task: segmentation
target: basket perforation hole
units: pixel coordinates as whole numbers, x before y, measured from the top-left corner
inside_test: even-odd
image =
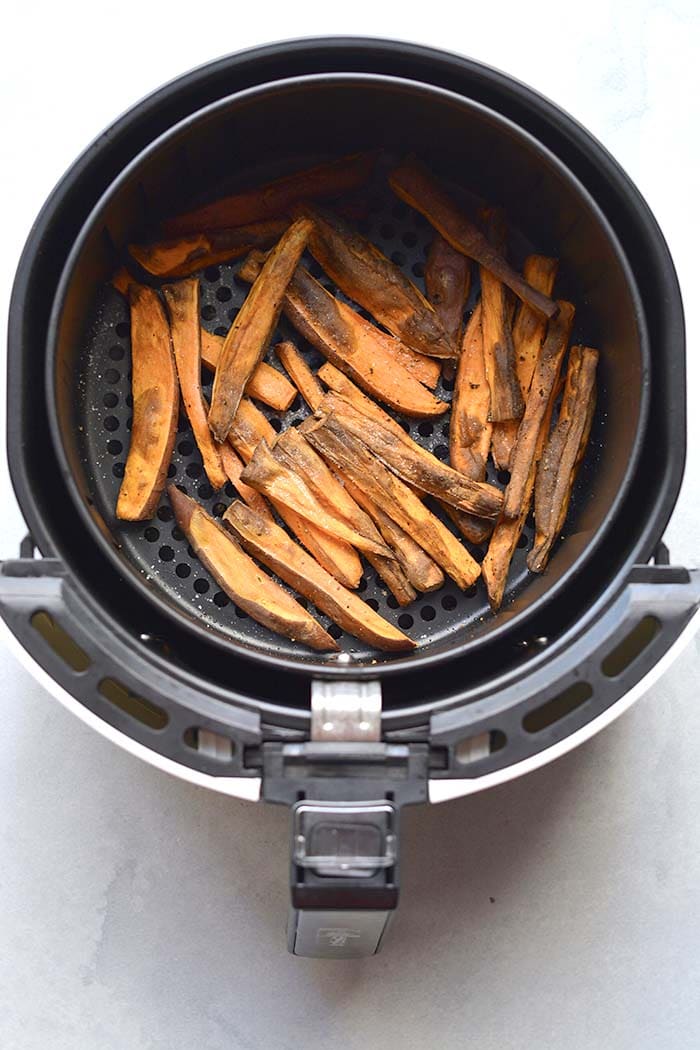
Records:
[[[447,460],[449,453],[449,449],[447,445],[443,444],[439,444],[434,447],[433,452],[435,456],[439,459],[443,461]]]
[[[168,562],[173,560],[174,556],[174,551],[172,547],[168,545],[164,545],[159,548],[158,555],[161,561]]]
[[[168,468],[167,475],[168,478],[171,479],[175,477],[177,473],[177,469],[175,464],[171,463]]]
[[[176,567],[176,574],[180,579],[184,579],[188,578],[191,574],[191,566],[187,563],[181,562]]]
[[[188,439],[184,439],[178,443],[178,450],[181,455],[186,457],[191,455],[194,451],[194,447],[193,442]]]
[[[128,338],[130,333],[130,325],[126,322],[118,322],[115,327],[115,331],[116,335],[120,338]]]
[[[113,476],[119,479],[123,478],[125,473],[125,462],[115,462],[112,466],[112,472]]]
[[[335,640],[339,640],[343,635],[343,631],[337,624],[331,623],[328,628],[328,634]]]
[[[660,629],[660,621],[652,615],[646,615],[635,626],[602,661],[601,668],[606,677],[613,678],[618,676],[630,666],[642,653],[652,641]]]
[[[163,505],[158,509],[157,514],[158,519],[164,522],[167,522],[173,519],[174,513],[171,507],[167,505]]]
[[[455,596],[451,594],[446,594],[441,597],[441,604],[442,608],[446,611],[452,611],[456,608],[457,604],[457,600]]]
[[[197,490],[199,498],[206,501],[210,499],[213,494],[213,490],[211,486],[207,481],[199,486]]]
[[[119,399],[117,394],[113,392],[107,392],[103,397],[103,405],[108,408],[114,408],[118,403]]]
[[[195,480],[200,477],[203,471],[203,468],[201,464],[197,462],[194,462],[187,465],[185,472],[187,476]]]
[[[376,599],[372,598],[368,598],[366,601],[366,605],[371,609],[376,612],[379,608],[379,603]]]
[[[201,595],[205,594],[209,591],[210,587],[209,581],[203,578],[199,578],[194,581],[193,587],[196,593]]]
[[[220,277],[220,271],[218,266],[210,266],[204,269],[204,279],[209,283],[215,283],[219,281]]]
[[[225,338],[228,333],[229,329],[224,326],[217,326],[214,330],[214,334],[220,337]]]
[[[435,608],[431,605],[426,605],[420,608],[420,613],[421,619],[427,622],[434,620],[436,616],[436,612]]]
[[[414,276],[418,278],[423,278],[425,271],[425,264],[421,262],[417,262],[412,265],[411,269]]]
[[[223,608],[230,604],[230,600],[228,596],[222,591],[217,591],[213,597],[214,602],[219,608]]]
[[[122,442],[116,439],[112,439],[107,442],[107,450],[110,455],[116,455],[120,454],[123,450]]]
[[[160,532],[156,527],[152,526],[148,526],[144,531],[144,538],[149,542],[156,542],[160,537]]]
[[[218,301],[223,303],[230,301],[232,297],[232,293],[231,289],[223,285],[216,289],[216,297]]]
[[[90,667],[92,662],[89,656],[52,615],[43,610],[39,610],[30,617],[31,625],[50,647],[55,654],[75,672],[82,673]]]
[[[214,504],[212,509],[214,516],[218,518],[222,517],[226,509],[226,505],[222,502],[218,502]]]
[[[237,605],[234,603],[234,607],[235,615],[240,619],[248,619],[248,613]]]
[[[588,682],[579,681],[570,685],[555,696],[529,712],[522,720],[523,727],[527,733],[537,733],[551,726],[573,712],[593,696],[593,689]]]
[[[432,423],[428,421],[422,421],[418,426],[418,432],[421,436],[426,437],[432,436],[434,429],[434,427]]]
[[[105,418],[103,424],[105,429],[110,432],[114,432],[119,429],[119,421],[117,417],[110,415]]]
[[[397,266],[402,267],[406,264],[406,258],[405,253],[397,250],[391,253],[391,259]]]
[[[111,360],[115,361],[119,361],[123,359],[125,355],[125,348],[117,343],[109,348],[108,355]]]
[[[202,320],[206,321],[210,321],[214,319],[216,315],[216,309],[212,304],[207,304],[202,307],[200,312]]]
[[[181,542],[184,538],[184,534],[181,528],[176,524],[171,531],[171,535],[173,539],[177,542]]]
[[[398,624],[401,629],[406,630],[410,629],[414,623],[414,619],[412,615],[408,613],[402,613],[398,618]]]
[[[110,368],[105,371],[104,378],[106,382],[113,385],[119,382],[121,377],[120,372],[114,368]]]

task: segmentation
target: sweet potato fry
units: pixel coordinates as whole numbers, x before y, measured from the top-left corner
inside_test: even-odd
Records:
[[[459,347],[461,343],[463,316],[470,289],[471,277],[470,264],[466,257],[455,250],[439,233],[434,236],[426,262],[424,278],[427,298],[434,308],[453,347]]]
[[[272,499],[289,507],[326,532],[352,545],[360,550],[391,557],[391,553],[383,542],[378,542],[352,528],[322,505],[308,485],[299,475],[275,458],[267,443],[263,440],[259,444],[241,476],[242,480]]]
[[[296,201],[310,199],[329,199],[357,189],[369,179],[377,158],[376,151],[351,155],[285,176],[272,182],[228,196],[166,221],[162,226],[166,235],[174,237],[178,235],[230,228],[285,215]]]
[[[300,394],[312,410],[316,409],[323,397],[323,390],[317,378],[312,372],[306,362],[292,342],[280,342],[275,348],[277,356],[289,375]]]
[[[294,427],[280,434],[272,452],[276,459],[303,479],[319,502],[333,515],[346,522],[349,527],[380,544],[383,540],[372,519],[357,503],[344,486],[333,474],[325,462]],[[365,555],[401,605],[406,605],[415,599],[416,595],[395,556],[384,556],[365,551]]]
[[[419,211],[455,249],[488,269],[520,298],[549,319],[555,316],[557,309],[556,303],[529,285],[517,271],[511,267],[499,252],[495,250],[478,227],[467,218],[438,182],[416,158],[410,158],[390,172],[389,181],[392,189],[398,197]]]
[[[335,298],[302,267],[298,268],[287,290],[283,309],[286,317],[300,333],[306,339],[339,369],[350,374],[363,389],[405,415],[420,418],[434,417],[447,411],[448,405],[434,397],[404,364],[396,352],[398,342],[361,317],[348,305]],[[252,252],[238,272],[243,280],[254,280],[260,268],[260,255]]]
[[[342,586],[295,543],[276,525],[261,518],[239,501],[235,501],[225,513],[224,520],[229,528],[233,530],[242,546],[277,575],[329,616],[344,630],[370,645],[383,650],[408,650],[415,647],[415,643],[401,631],[389,623],[354,594]]]
[[[129,284],[134,283],[134,279],[126,268],[122,266],[113,274],[110,282],[113,287],[124,296],[128,298]]]
[[[130,445],[125,470],[117,501],[116,516],[124,521],[148,520],[155,513],[165,482],[174,444],[178,417],[179,389],[168,321],[159,297],[153,289],[131,284],[130,289],[133,417]]]
[[[275,510],[300,541],[326,570],[345,586],[352,589],[358,587],[362,574],[362,565],[356,550],[349,544],[328,534],[290,508],[272,500]],[[264,439],[271,446],[276,438],[276,433],[266,418],[252,402],[243,397],[229,436],[229,441],[246,464],[250,461],[259,442]]]
[[[546,323],[543,317],[524,303],[520,303],[513,326],[512,337],[515,354],[516,370],[523,401],[527,396],[535,365],[546,330]],[[558,266],[557,259],[536,255],[526,257],[523,273],[528,284],[551,297]],[[516,439],[519,423],[515,420],[505,420],[493,426],[492,453],[497,469],[509,470],[512,449]]]
[[[274,520],[269,504],[261,494],[241,480],[240,476],[244,468],[244,464],[235,451],[227,442],[221,445],[221,460],[228,479],[233,484],[241,499],[259,515],[264,518]]]
[[[168,493],[178,525],[186,535],[201,562],[231,599],[254,619],[277,633],[320,651],[338,651],[338,645],[314,618],[286,591],[263,571],[241,548],[231,535],[195,501],[170,484]]]
[[[369,515],[373,519],[386,543],[393,551],[407,579],[416,591],[429,592],[437,589],[444,584],[444,575],[442,571],[423,549],[362,490],[346,480],[346,489],[352,497]]]
[[[549,323],[546,337],[541,349],[532,378],[523,415],[511,458],[511,477],[506,491],[503,512],[506,518],[518,518],[522,510],[530,471],[536,456],[541,425],[549,404],[551,394],[557,382],[573,324],[575,309],[572,303],[560,300],[558,315]]]
[[[243,256],[253,248],[269,248],[277,242],[290,223],[285,220],[269,220],[248,225],[207,233],[199,233],[144,245],[129,244],[129,252],[138,264],[149,273],[158,277],[186,277],[200,269]]]
[[[490,390],[490,419],[494,422],[519,419],[523,414],[524,404],[516,371],[515,354],[510,325],[506,287],[487,267],[481,266],[481,310],[484,363]],[[500,252],[504,251],[506,242],[505,217],[500,209],[486,208],[481,211],[488,241]]]
[[[564,526],[575,478],[584,454],[590,431],[596,399],[596,381],[595,376],[598,359],[598,351],[577,345],[571,350],[564,391],[558,421],[547,442],[537,472],[535,503],[536,527],[535,543],[528,557],[528,566],[532,572],[542,572],[546,566],[553,544]]]
[[[369,241],[354,230],[339,217],[317,207],[301,204],[294,212],[314,221],[308,244],[313,256],[340,289],[347,295],[370,312],[375,319],[406,345],[428,356],[440,358],[456,357],[457,348],[447,335],[435,310],[425,297],[397,266]]]
[[[172,342],[182,398],[195,440],[202,456],[203,464],[208,480],[215,491],[222,488],[226,480],[218,445],[213,438],[207,422],[207,412],[201,386],[201,352],[199,310],[199,282],[197,278],[191,278],[168,285],[162,289],[169,317]]]
[[[278,411],[285,411],[289,409],[296,395],[295,389],[282,373],[264,361],[260,361],[247,383],[245,390],[245,394],[258,400]],[[213,372],[216,368],[225,337],[215,335],[201,328],[202,362]]]
[[[266,349],[279,316],[285,291],[304,249],[311,224],[302,218],[290,226],[268,257],[224,341],[215,374],[209,418],[209,426],[218,442],[225,440],[232,423],[245,388]]]
[[[501,509],[503,498],[499,489],[485,483],[475,482],[443,463],[403,432],[401,439],[394,429],[372,415],[368,415],[340,396],[330,393],[320,407],[333,413],[339,424],[365,444],[369,450],[405,481],[422,491],[460,509],[484,517],[495,518]]]
[[[364,491],[395,521],[464,589],[472,585],[479,576],[479,566],[454,535],[428,509],[400,479],[375,458],[363,443],[345,430],[332,413],[320,419],[309,418],[300,428],[312,445],[358,487]]]
[[[481,304],[477,304],[465,331],[455,382],[450,423],[450,462],[455,469],[474,480],[482,480],[485,476],[490,444],[492,425],[489,419],[490,393],[485,370],[481,320]]]

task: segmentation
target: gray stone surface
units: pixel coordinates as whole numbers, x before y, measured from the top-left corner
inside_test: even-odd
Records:
[[[481,796],[406,814],[403,902],[382,954],[373,960],[331,963],[294,959],[285,954],[287,816],[284,811],[227,800],[163,775],[117,749],[65,712],[5,653],[0,651],[0,798],[0,1046],[5,1050],[269,1050],[394,1047],[499,1050],[569,1047],[573,1050],[692,1050],[700,1044],[700,712],[697,701],[700,647],[697,638],[649,695],[603,734],[553,765]],[[131,101],[178,72],[228,49],[302,33],[371,31],[463,50],[512,72],[557,100],[587,124],[623,162],[649,199],[672,246],[688,310],[691,390],[700,393],[697,233],[699,17],[696,1],[587,3],[569,20],[560,4],[502,4],[460,14],[452,4],[415,7],[354,3],[351,15],[319,5],[235,9],[205,7],[192,20],[190,4],[146,5],[125,1],[103,27],[78,3],[14,7],[7,30],[1,87],[4,139],[13,147],[0,200],[4,248],[0,262],[0,290],[5,303],[17,257],[33,215],[61,171],[100,128]],[[691,411],[687,479],[667,536],[678,561],[698,565],[700,424]],[[0,556],[13,554],[23,528],[3,473]],[[45,109],[49,87],[54,117]]]

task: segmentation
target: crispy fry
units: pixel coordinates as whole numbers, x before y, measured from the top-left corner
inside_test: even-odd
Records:
[[[332,412],[340,425],[362,442],[380,459],[406,482],[427,493],[462,510],[484,517],[495,518],[500,511],[503,498],[500,490],[488,484],[475,482],[443,463],[403,432],[400,438],[396,430],[377,418],[375,413],[369,415],[339,395],[329,393],[320,408]]]
[[[165,234],[173,237],[184,234],[225,229],[285,215],[296,201],[310,199],[328,199],[357,189],[369,179],[377,158],[377,152],[354,154],[285,176],[272,182],[223,198],[162,223]]]
[[[350,306],[336,299],[302,267],[298,267],[287,290],[283,309],[286,317],[303,336],[339,369],[350,374],[358,384],[380,400],[406,415],[419,418],[437,416],[448,410],[448,405],[434,397],[426,388],[404,365],[396,353],[397,341],[357,314]],[[254,280],[260,265],[260,255],[252,252],[240,269],[239,276],[245,280]]]
[[[456,347],[460,347],[464,311],[469,294],[471,279],[471,271],[469,262],[464,255],[455,251],[452,247],[439,233],[434,236],[426,262],[424,278],[427,298],[435,310],[447,334],[451,344]]]
[[[529,285],[492,246],[477,226],[470,221],[425,167],[414,158],[410,158],[390,173],[389,180],[391,187],[398,197],[419,211],[455,249],[488,269],[520,298],[549,319],[554,318],[557,308],[556,303]]]
[[[296,395],[294,387],[281,372],[264,361],[260,361],[247,383],[245,390],[246,395],[259,400],[278,411],[285,411],[289,409]],[[201,328],[202,363],[213,371],[216,369],[225,337],[215,335]]]
[[[323,506],[303,478],[274,456],[264,439],[259,444],[241,476],[242,480],[272,499],[289,507],[326,532],[356,547],[360,550],[387,556],[392,554],[383,542],[378,542],[350,527],[343,520]]]
[[[480,266],[481,281],[482,329],[484,362],[491,395],[489,415],[493,422],[518,419],[523,415],[524,403],[516,373],[515,355],[508,312],[508,303],[505,285],[486,266]],[[504,252],[506,240],[505,218],[501,210],[489,208],[481,210],[488,240],[499,252]]]
[[[268,503],[262,495],[254,489],[247,485],[240,478],[244,465],[242,461],[231,445],[227,442],[221,445],[221,458],[224,469],[228,478],[235,488],[242,500],[260,516],[270,520],[274,519]]]
[[[304,480],[320,503],[333,515],[346,522],[349,527],[382,545],[383,540],[372,519],[355,501],[344,486],[333,474],[325,462],[294,427],[281,434],[274,446],[273,456]],[[365,551],[365,555],[401,605],[407,605],[417,596],[394,556],[383,556]]]
[[[465,331],[455,382],[450,423],[450,462],[455,469],[474,480],[482,480],[485,476],[490,444],[492,425],[489,419],[490,391],[487,380],[484,361],[481,321],[481,304],[477,304]]]
[[[552,392],[556,385],[572,328],[575,310],[574,305],[561,299],[557,317],[549,323],[546,337],[537,360],[526,402],[525,412],[521,421],[511,459],[511,477],[506,491],[503,512],[506,518],[518,518],[521,512],[531,466],[536,458],[541,424],[546,413]]]
[[[163,291],[170,322],[171,336],[182,398],[195,440],[202,456],[203,464],[209,482],[216,491],[222,488],[226,480],[218,445],[214,440],[208,426],[206,407],[201,388],[201,353],[199,311],[199,282],[196,277],[164,286]]]
[[[444,584],[444,575],[442,571],[423,549],[362,490],[346,480],[346,489],[352,497],[370,516],[377,526],[384,540],[393,551],[407,579],[416,591],[429,592],[437,589]]]
[[[278,319],[285,291],[304,249],[310,229],[310,222],[302,219],[291,225],[268,257],[224,341],[215,374],[209,417],[209,425],[215,438],[220,441],[225,440],[234,418],[246,385],[265,351]]]
[[[479,566],[457,539],[428,509],[400,479],[388,469],[357,439],[343,428],[332,413],[320,420],[311,418],[303,423],[300,428],[312,445],[329,461],[335,464],[354,485],[362,489],[395,521],[464,589],[472,585],[480,574]]]
[[[118,518],[132,521],[149,519],[155,513],[165,482],[174,444],[178,417],[179,389],[169,327],[163,306],[156,292],[149,288],[131,284],[129,290],[131,322],[133,422],[125,472],[118,495],[116,514]]]
[[[242,546],[284,581],[312,602],[346,631],[370,645],[383,650],[410,650],[416,644],[401,631],[391,625],[353,593],[343,587],[296,544],[276,525],[263,519],[236,500],[225,513],[224,520],[235,533]]]
[[[317,378],[312,372],[306,362],[293,343],[287,341],[277,344],[275,351],[281,363],[286,370],[300,394],[312,410],[316,409],[323,397],[323,390]]]
[[[584,454],[590,431],[596,399],[596,370],[599,354],[593,349],[578,346],[572,348],[558,421],[548,440],[537,471],[535,504],[536,524],[535,544],[528,557],[528,566],[532,572],[542,572],[546,566],[553,545],[565,522],[575,478]]]
[[[230,534],[195,501],[170,484],[168,492],[178,526],[183,530],[201,562],[221,587],[237,605],[257,621],[274,631],[317,650],[326,651],[338,651],[338,645],[313,617],[286,591],[263,571],[240,547]]]
[[[129,245],[128,251],[138,264],[151,274],[158,277],[185,277],[203,268],[243,256],[253,248],[270,248],[282,235],[290,223],[285,220],[269,220],[248,225],[207,233],[199,233],[144,245]]]
[[[362,565],[356,550],[349,544],[328,534],[291,509],[272,499],[273,507],[300,541],[326,570],[345,586],[353,589],[358,586],[362,575]],[[276,433],[266,418],[252,402],[243,397],[229,436],[229,441],[247,465],[259,442],[264,439],[271,446],[276,438]]]
[[[527,395],[535,365],[546,330],[546,321],[525,303],[520,303],[515,319],[512,334],[518,380],[523,400]],[[536,255],[526,257],[523,273],[529,284],[546,295],[551,296],[558,266],[557,259]],[[519,423],[515,420],[506,420],[494,425],[492,439],[492,450],[494,461],[498,469],[508,470]]]
[[[314,221],[308,244],[312,255],[341,290],[373,315],[375,319],[406,345],[428,356],[440,358],[456,357],[456,345],[450,341],[435,310],[425,297],[400,269],[375,246],[336,215],[319,208],[301,204],[295,212]]]

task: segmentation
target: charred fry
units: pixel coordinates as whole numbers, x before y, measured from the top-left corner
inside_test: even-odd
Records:
[[[219,230],[283,216],[295,202],[308,199],[328,199],[356,189],[368,180],[376,162],[377,153],[357,153],[301,171],[295,172],[267,184],[223,198],[167,221],[162,225],[167,236],[173,236],[204,231]]]
[[[482,232],[464,215],[438,182],[421,163],[414,159],[409,159],[391,172],[389,179],[391,187],[398,197],[419,211],[455,249],[488,269],[520,298],[549,319],[555,316],[557,308],[556,303],[529,285],[492,246]]]
[[[125,472],[119,491],[116,512],[118,518],[132,521],[149,519],[155,512],[164,486],[176,435],[179,400],[178,383],[169,327],[162,304],[154,290],[132,284],[129,289],[131,317],[133,422]]]
[[[506,491],[503,513],[506,518],[518,518],[521,512],[530,470],[536,455],[541,424],[546,412],[552,391],[556,385],[573,324],[574,306],[566,301],[559,301],[559,315],[549,323],[547,334],[536,364],[511,459],[511,477]]]
[[[286,370],[302,397],[311,408],[315,410],[323,397],[323,390],[317,378],[311,371],[303,358],[292,342],[282,342],[275,347],[275,351],[280,361]]]
[[[450,341],[435,310],[419,290],[392,261],[339,217],[317,207],[301,205],[296,212],[313,220],[313,229],[309,237],[309,248],[314,257],[341,290],[373,315],[375,319],[406,345],[425,355],[440,358],[450,358],[456,356],[456,345]]]
[[[484,360],[490,391],[490,418],[493,422],[518,419],[522,416],[524,404],[516,372],[515,355],[512,338],[505,285],[487,268],[481,265],[481,310]],[[488,241],[501,253],[505,247],[505,218],[499,209],[483,209]]]
[[[274,631],[318,651],[338,651],[338,645],[313,617],[286,591],[266,574],[240,547],[236,541],[198,504],[171,484],[168,488],[168,493],[178,525],[186,535],[201,562],[221,587],[237,605],[257,621]]]
[[[362,575],[362,565],[356,550],[349,544],[328,534],[285,505],[272,500],[273,507],[300,541],[326,570],[345,586],[353,589],[358,586]],[[229,441],[247,465],[259,442],[264,439],[271,446],[276,438],[276,433],[264,415],[247,398],[243,398],[229,435]]]
[[[182,398],[195,440],[201,453],[205,472],[212,487],[217,491],[226,483],[226,475],[222,465],[219,447],[214,441],[207,422],[207,414],[201,386],[201,353],[199,311],[199,281],[195,278],[164,286],[163,292],[170,320],[171,336]]]
[[[419,418],[436,416],[446,412],[449,406],[436,398],[404,366],[394,352],[387,349],[387,342],[394,344],[394,340],[360,316],[346,304],[336,299],[303,268],[299,266],[288,287],[284,305],[285,316],[306,339],[338,368],[350,374],[356,382],[375,397],[406,415]],[[239,276],[246,280],[253,280],[259,271],[260,257],[252,252],[239,271]]]
[[[592,349],[578,346],[572,348],[558,421],[548,440],[537,471],[535,504],[536,526],[535,544],[528,557],[528,567],[534,572],[542,572],[546,566],[553,545],[565,522],[576,474],[584,454],[590,431],[595,404],[596,392],[595,376],[599,353]]]
[[[457,348],[461,343],[463,316],[469,294],[471,273],[469,262],[465,256],[455,250],[440,234],[435,234],[426,262],[424,278],[427,298],[435,310],[452,345]]]
[[[347,525],[343,520],[323,506],[305,481],[296,473],[274,456],[264,439],[259,444],[241,476],[242,480],[277,502],[281,503],[295,511],[329,534],[347,542],[361,550],[390,557],[391,553],[385,545]]]
[[[285,411],[289,409],[296,395],[294,388],[282,373],[264,361],[260,361],[247,383],[245,390],[246,395],[257,399],[278,411]],[[215,335],[201,328],[202,363],[213,371],[216,369],[225,337]]]
[[[512,333],[517,375],[523,400],[527,397],[535,365],[546,330],[546,323],[543,317],[525,303],[520,303],[515,319]],[[528,284],[551,297],[558,266],[557,259],[532,254],[525,261],[523,274]],[[492,444],[493,459],[498,469],[508,470],[519,423],[515,420],[506,420],[494,426]]]
[[[405,434],[400,439],[394,429],[373,416],[369,417],[355,406],[338,395],[328,394],[321,408],[333,412],[340,425],[366,445],[368,449],[405,481],[419,489],[462,510],[484,517],[497,517],[502,505],[502,494],[499,489],[485,483],[474,482],[443,463]]]
[[[243,256],[253,248],[269,248],[281,237],[290,222],[282,220],[271,220],[209,233],[192,234],[188,236],[144,245],[129,245],[129,252],[138,264],[149,273],[158,277],[185,277],[203,268]]]
[[[333,515],[346,522],[351,528],[379,544],[383,543],[382,536],[376,528],[372,519],[358,504],[347,490],[332,473],[324,461],[295,428],[291,428],[281,434],[274,446],[273,455],[282,463],[298,474],[304,480],[320,503]],[[401,605],[407,605],[417,596],[394,556],[383,556],[366,551],[365,555]]]
[[[283,236],[268,257],[224,341],[215,374],[209,417],[209,425],[217,441],[225,440],[234,418],[247,383],[265,351],[279,316],[285,291],[304,249],[311,225],[303,219],[294,223]]]
[[[464,589],[472,585],[480,573],[479,566],[457,539],[424,505],[405,484],[382,464],[364,445],[341,426],[332,414],[321,419],[310,419],[300,426],[308,440],[325,458],[339,468],[357,488],[361,488],[395,521]]]
[[[224,520],[235,533],[242,546],[283,580],[312,602],[346,631],[370,645],[385,650],[408,650],[415,647],[415,643],[402,632],[388,623],[358,597],[343,587],[296,544],[275,524],[266,521],[236,500],[227,510]]]

